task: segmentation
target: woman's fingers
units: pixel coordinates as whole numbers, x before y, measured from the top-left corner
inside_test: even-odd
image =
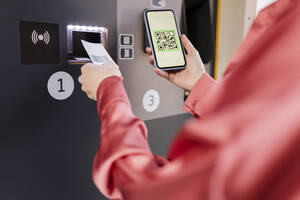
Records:
[[[169,75],[168,72],[163,71],[156,68],[154,70],[156,74],[166,79],[168,79]]]
[[[153,56],[149,56],[149,63],[153,65],[154,65],[154,57]]]
[[[146,51],[149,56],[149,63],[152,65],[154,65],[154,57],[152,55],[152,51],[150,47],[148,47],[147,46]]]
[[[147,54],[151,56],[152,55],[152,51],[150,47],[147,47],[146,50]]]

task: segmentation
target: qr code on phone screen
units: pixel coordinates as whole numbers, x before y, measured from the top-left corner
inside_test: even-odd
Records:
[[[170,51],[177,50],[179,45],[178,45],[176,37],[176,31],[174,30],[165,30],[161,31],[154,31],[155,41],[159,52],[160,51]]]

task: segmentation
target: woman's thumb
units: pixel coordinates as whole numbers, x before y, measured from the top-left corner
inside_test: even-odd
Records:
[[[183,45],[189,55],[191,53],[194,51],[195,51],[195,49],[191,42],[190,41],[184,33],[182,36],[182,41]]]

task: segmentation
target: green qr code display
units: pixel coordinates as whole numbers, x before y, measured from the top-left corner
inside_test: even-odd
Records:
[[[157,31],[153,31],[154,37],[154,41],[157,48],[159,52],[165,52],[177,50],[179,49],[178,38],[177,40],[176,30],[161,30]]]

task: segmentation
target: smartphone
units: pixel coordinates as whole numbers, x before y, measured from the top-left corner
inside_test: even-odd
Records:
[[[164,71],[179,70],[185,69],[186,65],[186,61],[185,52],[182,43],[181,39],[181,35],[176,16],[174,11],[170,9],[166,9],[162,10],[145,10],[144,15],[144,19],[148,38],[150,46],[152,50],[154,58],[154,66]]]

